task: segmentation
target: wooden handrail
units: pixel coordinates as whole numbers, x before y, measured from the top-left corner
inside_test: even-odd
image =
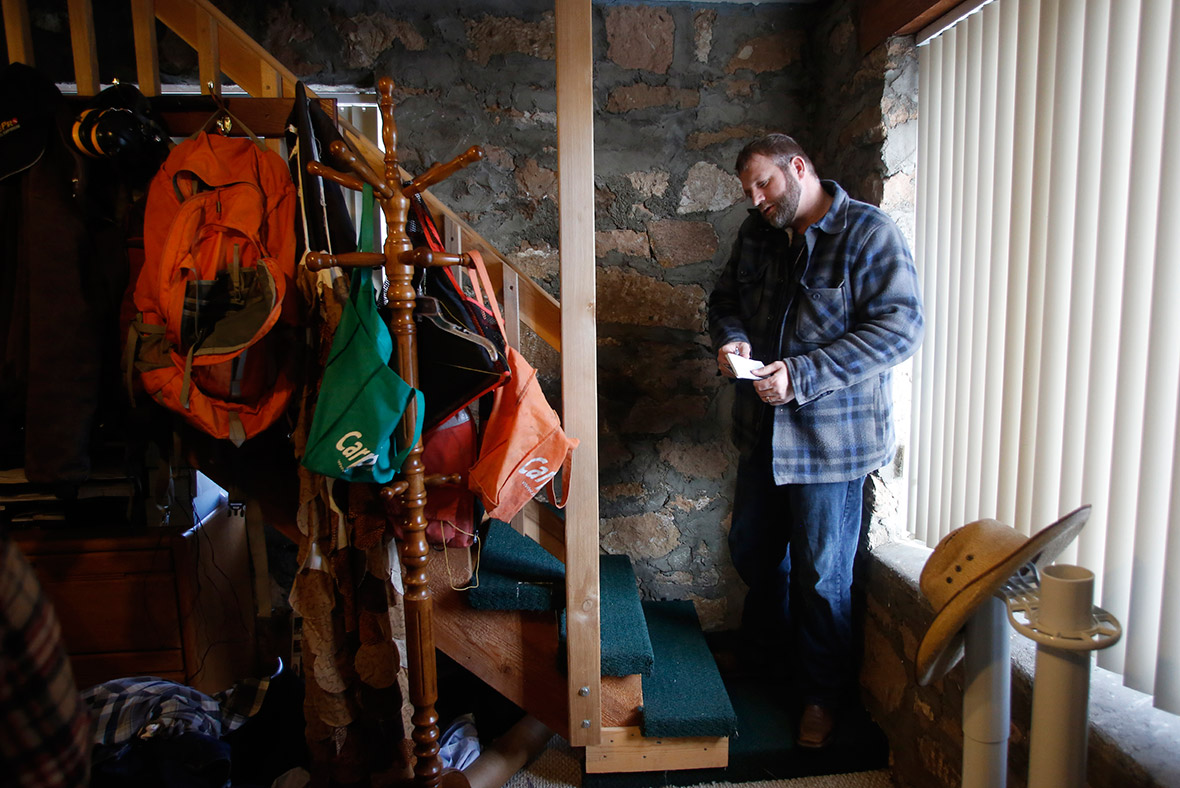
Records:
[[[293,73],[255,41],[219,9],[207,0],[154,0],[155,16],[200,54],[205,37],[216,36],[219,63],[217,69],[252,96],[293,96],[298,79]],[[273,82],[265,77],[271,70],[280,78]]]

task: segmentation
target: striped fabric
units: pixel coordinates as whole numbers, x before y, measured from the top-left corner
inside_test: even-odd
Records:
[[[260,709],[269,685],[269,679],[245,679],[227,691],[210,696],[185,685],[153,677],[131,677],[108,681],[85,690],[81,695],[90,707],[93,718],[93,744],[112,745],[155,735],[178,735],[184,733],[198,733],[216,739],[239,727]]]

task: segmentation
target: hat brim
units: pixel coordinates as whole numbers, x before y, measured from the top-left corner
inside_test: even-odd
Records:
[[[918,683],[924,686],[942,677],[957,664],[964,651],[963,628],[979,606],[998,591],[1022,566],[1031,561],[1041,568],[1051,564],[1060,553],[1076,536],[1090,515],[1091,507],[1085,504],[1029,538],[1022,546],[1005,557],[962,589],[936,614],[918,648],[915,667]]]

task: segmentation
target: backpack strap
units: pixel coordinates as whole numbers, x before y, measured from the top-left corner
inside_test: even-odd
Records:
[[[186,355],[185,364],[183,374],[183,380],[180,395],[180,403],[184,410],[189,410],[190,404],[191,374],[193,356],[199,343],[193,343]]]
[[[135,407],[135,401],[133,379],[133,371],[134,361],[138,344],[138,333],[135,321],[129,327],[122,360],[124,376],[124,384],[131,406]]]
[[[471,258],[477,275],[470,277],[471,284],[477,299],[481,301],[486,300],[501,332],[502,336],[507,336],[505,324],[487,271],[480,252],[471,248],[467,253]]]
[[[140,348],[140,336],[145,335],[152,335],[157,338],[162,337],[166,330],[164,326],[151,324],[143,322],[143,314],[139,313],[138,318],[130,324],[124,349],[123,360],[124,383],[129,398],[133,407],[135,406],[135,397],[133,380],[135,364]]]
[[[426,206],[424,198],[419,191],[412,195],[410,202],[411,211],[419,222],[430,249],[436,252],[446,251],[440,234],[432,216]]]

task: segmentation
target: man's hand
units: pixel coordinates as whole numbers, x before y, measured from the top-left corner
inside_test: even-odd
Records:
[[[734,341],[726,344],[720,347],[717,357],[718,369],[725,376],[731,378],[735,378],[736,376],[728,360],[727,355],[732,353],[743,358],[750,358],[751,348],[750,343],[741,341]]]
[[[758,369],[752,370],[752,373],[762,379],[753,382],[755,392],[763,402],[773,406],[783,405],[795,399],[788,369],[784,361],[778,360]]]

